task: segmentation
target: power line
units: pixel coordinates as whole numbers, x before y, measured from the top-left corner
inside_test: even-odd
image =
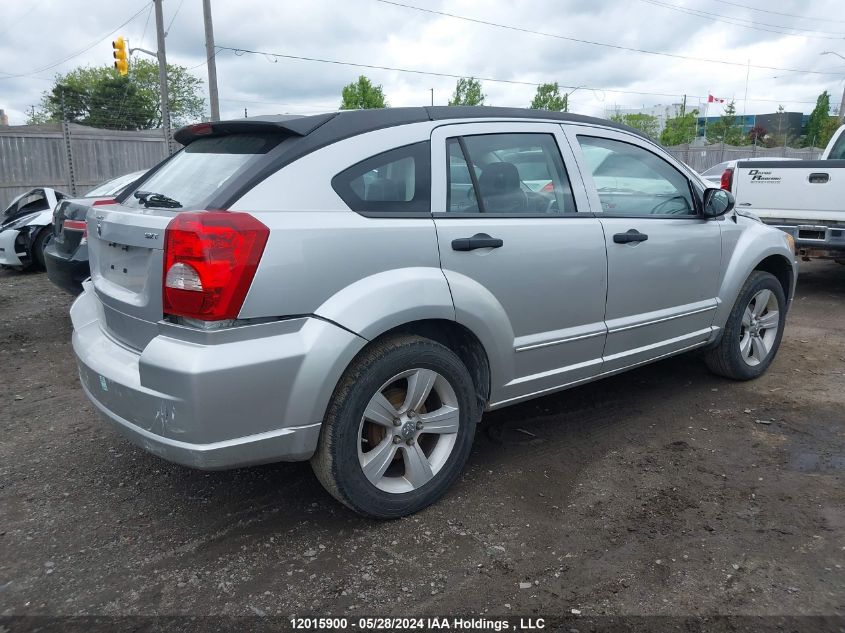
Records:
[[[165,31],[165,35],[169,34],[170,29],[178,14],[182,7],[184,0],[180,0],[176,10],[171,18],[170,22],[169,22]]]
[[[48,64],[42,67],[22,73],[15,74],[1,73],[0,79],[4,79],[25,77],[49,70],[66,62],[90,50],[107,38],[128,24],[140,15],[141,15],[150,3],[146,1],[142,8],[125,21],[89,45],[57,61]]]
[[[222,46],[217,46],[217,49],[231,51],[237,56],[248,54],[262,55],[269,60],[274,61],[278,58],[323,63],[369,69],[457,79],[472,76],[480,81],[536,87],[543,83],[528,81],[487,77],[472,75],[467,73],[463,74],[446,73],[377,65],[358,63],[327,59],[268,52]],[[615,93],[665,97],[682,97],[684,94],[623,90],[582,86],[574,86],[559,84],[560,88],[573,90],[577,88],[589,90],[595,92],[611,92]],[[749,98],[747,101],[780,103],[786,100],[756,99]],[[686,94],[690,97],[698,99],[706,99],[706,96]],[[815,101],[797,101],[786,101],[792,103],[815,103]]]
[[[380,3],[440,16],[452,18],[502,29],[589,45],[644,54],[701,62],[747,68],[748,64],[739,62],[695,57],[691,56],[642,49],[560,35],[478,19],[397,2],[393,0],[374,0]],[[821,75],[837,75],[841,73],[832,73],[808,69],[787,68],[757,65],[751,64],[752,68]]]
[[[845,33],[838,33],[795,28],[789,26],[755,22],[747,19],[704,11],[687,7],[683,7],[657,0],[640,0],[645,3],[717,22],[728,24],[758,31],[794,36],[806,37],[814,39],[839,40],[845,40]]]
[[[715,2],[758,12],[806,20],[815,21],[841,23],[845,24],[845,20],[839,20],[828,17],[817,17],[805,16],[775,11],[768,9],[762,9],[751,6],[733,2],[728,0],[712,0]]]
[[[4,36],[15,26],[36,9],[41,2],[41,0],[32,3],[31,7],[17,18],[8,23],[5,28],[0,34]]]

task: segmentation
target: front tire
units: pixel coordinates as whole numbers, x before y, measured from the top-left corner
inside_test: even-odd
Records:
[[[705,361],[711,371],[719,375],[736,380],[749,380],[759,377],[768,369],[778,351],[784,328],[787,304],[782,285],[772,274],[761,271],[753,271],[744,284],[729,316],[720,343],[705,353]]]
[[[48,243],[52,236],[51,224],[40,230],[33,243],[31,251],[31,259],[33,263],[33,267],[39,270],[46,270],[46,266],[45,261],[46,257],[44,252]]]
[[[365,516],[382,519],[396,518],[417,512],[440,498],[455,481],[466,463],[471,449],[477,417],[473,382],[467,369],[455,353],[437,342],[417,336],[398,336],[372,344],[348,368],[334,392],[323,426],[317,450],[311,462],[315,475],[330,494],[356,512]]]

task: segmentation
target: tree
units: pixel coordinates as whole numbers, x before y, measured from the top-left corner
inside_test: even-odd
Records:
[[[712,142],[717,142],[732,145],[741,145],[745,143],[745,138],[742,132],[742,126],[736,115],[735,101],[731,100],[727,105],[724,113],[719,120],[708,129],[708,140]]]
[[[824,134],[824,129],[830,116],[830,95],[826,90],[817,97],[816,105],[809,117],[806,128],[803,145],[811,147],[823,147],[827,143],[821,141]]]
[[[482,86],[480,81],[471,77],[469,78],[462,78],[458,79],[454,93],[448,103],[449,106],[479,106],[484,105],[484,101],[486,97],[482,92]]]
[[[57,75],[52,88],[43,94],[39,112],[30,117],[30,122],[40,122],[65,120],[86,125],[116,129],[148,129],[162,127],[162,117],[157,63],[144,59],[132,60],[129,76],[120,76],[110,67],[79,67],[63,75]],[[200,93],[202,81],[180,66],[168,65],[168,81],[171,123],[176,126],[201,119],[204,113],[204,98]]]
[[[657,140],[659,127],[659,121],[656,116],[640,113],[636,113],[622,114],[618,112],[611,116],[609,120],[627,125],[641,132],[650,138]]]
[[[342,103],[340,109],[345,110],[383,108],[389,107],[387,102],[381,85],[375,86],[366,76],[360,75],[358,80],[347,85],[342,90]]]
[[[537,87],[536,93],[529,108],[559,112],[568,112],[568,93],[560,94],[559,84],[555,82],[553,83],[544,83]]]
[[[660,136],[660,143],[666,146],[670,146],[691,143],[696,137],[698,125],[698,116],[699,112],[696,108],[689,112],[682,106],[674,117],[668,117],[664,128]]]
[[[816,147],[826,147],[835,133],[841,125],[840,120],[838,116],[829,116],[821,128],[820,132],[820,136],[816,143]]]
[[[765,143],[767,147],[782,147],[790,145],[791,137],[789,133],[788,123],[783,105],[779,105],[777,110],[776,119],[776,126],[765,139]]]
[[[764,139],[768,134],[768,132],[762,125],[757,124],[752,127],[747,136],[749,143],[757,145],[762,143]]]

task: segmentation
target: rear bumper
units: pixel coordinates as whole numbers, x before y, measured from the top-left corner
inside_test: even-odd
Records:
[[[85,290],[72,306],[73,342],[83,389],[104,418],[130,441],[163,459],[199,469],[226,469],[268,462],[306,460],[314,453],[327,403],[344,368],[367,341],[326,321],[306,317],[207,332],[161,323],[161,334],[153,339],[143,351],[133,350],[115,341],[103,331],[98,301],[89,282],[84,283]]]
[[[20,233],[18,229],[5,229],[0,232],[0,265],[13,266],[20,266],[24,265],[20,258],[16,252],[16,241]]]
[[[90,270],[87,253],[87,247],[83,245],[76,249],[74,253],[70,255],[60,254],[55,247],[55,242],[50,242],[45,250],[45,265],[50,281],[58,287],[73,295],[79,295],[82,290],[82,282],[90,276]]]

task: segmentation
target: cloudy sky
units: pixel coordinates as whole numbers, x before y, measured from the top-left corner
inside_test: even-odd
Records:
[[[782,103],[787,110],[811,111],[817,95],[826,88],[838,106],[845,79],[845,61],[822,51],[845,53],[845,19],[840,0],[777,0],[509,0],[261,0],[212,0],[216,43],[221,47],[433,73],[482,77],[488,105],[528,106],[538,83],[552,81],[574,88],[571,111],[601,116],[608,110],[681,102],[684,93],[693,107],[708,95],[736,99],[738,112],[767,113]],[[77,66],[111,64],[111,41],[116,34],[129,38],[131,45],[155,49],[155,26],[150,4],[139,0],[4,0],[0,9],[0,103],[13,125],[25,123],[26,113],[52,83],[53,76]],[[428,105],[433,87],[435,104],[446,104],[455,84],[454,77],[374,69],[219,49],[216,58],[223,117],[278,113],[315,113],[338,109],[342,86],[363,73],[382,85],[391,106]],[[164,0],[168,61],[190,67],[197,76],[206,79],[202,0]]]

